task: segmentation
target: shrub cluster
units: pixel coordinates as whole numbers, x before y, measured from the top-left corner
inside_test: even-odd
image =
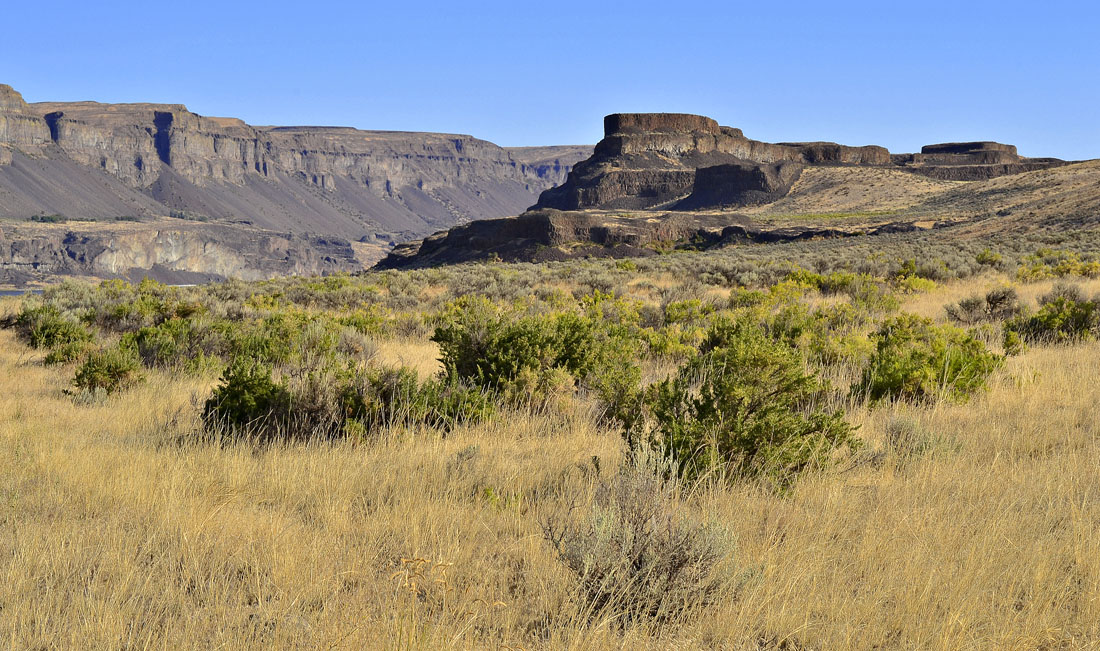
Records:
[[[1049,294],[1041,297],[1039,309],[1035,313],[1021,314],[1005,323],[1006,343],[1010,338],[1016,337],[1028,343],[1055,344],[1073,343],[1093,339],[1100,330],[1100,302],[1086,299],[1078,286],[1061,284],[1056,286]]]
[[[988,350],[984,344],[966,331],[950,326],[937,326],[930,319],[904,314],[886,320],[874,335],[875,350],[859,382],[853,388],[853,392],[875,401],[886,399],[925,401],[941,397],[964,399],[986,386],[988,378],[1003,362],[1002,357]]]
[[[815,374],[808,372],[798,351],[784,342],[766,336],[762,330],[744,321],[722,320],[711,329],[699,355],[682,366],[675,376],[651,386],[644,397],[649,416],[641,431],[632,433],[670,459],[678,476],[690,480],[715,472],[730,478],[765,477],[782,486],[790,483],[798,474],[810,467],[825,465],[836,448],[858,446],[852,429],[839,410],[827,410],[822,406],[827,400],[825,386]]]

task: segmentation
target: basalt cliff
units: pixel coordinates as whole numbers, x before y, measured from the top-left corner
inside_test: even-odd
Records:
[[[255,228],[257,238],[275,237],[307,243],[313,238],[368,244],[379,258],[392,244],[470,220],[514,215],[530,204],[543,191],[565,181],[573,164],[591,154],[590,146],[506,148],[466,135],[373,131],[336,127],[254,127],[234,118],[204,117],[176,104],[29,103],[10,86],[0,85],[0,220],[11,222],[46,215],[84,221],[81,231],[95,231],[88,221],[176,219],[175,225],[160,223],[152,230],[183,229],[190,233],[203,230],[184,223],[220,224],[241,231]],[[265,265],[263,273],[324,270],[304,258],[279,269]],[[13,272],[10,249],[0,253],[0,284],[6,271]],[[352,270],[362,267],[350,257],[341,268]]]
[[[989,141],[927,145],[917,154],[892,154],[881,146],[848,146],[829,142],[769,143],[748,139],[740,129],[722,126],[708,117],[683,114],[613,114],[604,119],[605,135],[589,158],[576,164],[564,184],[545,190],[536,204],[520,216],[465,224],[395,248],[380,264],[382,268],[426,265],[488,259],[539,260],[586,256],[651,255],[670,248],[706,248],[742,242],[769,242],[810,238],[850,236],[939,227],[1002,210],[1004,199],[983,193],[983,186],[1003,177],[1065,167],[1065,160],[1021,157],[1014,146]]]

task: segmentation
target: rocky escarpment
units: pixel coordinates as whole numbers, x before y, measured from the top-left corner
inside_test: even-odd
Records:
[[[165,220],[159,223],[146,225],[76,226],[6,225],[0,232],[0,284],[14,285],[47,280],[57,275],[136,278],[148,276],[167,282],[193,282],[229,278],[255,280],[284,275],[315,275],[363,269],[364,260],[351,242],[339,238],[308,236],[260,231],[229,225],[181,225]]]
[[[787,195],[802,173],[803,167],[801,162],[785,161],[771,164],[735,163],[700,168],[696,171],[691,194],[675,206],[678,210],[688,210],[718,206],[738,206],[773,202]]]
[[[707,178],[713,180],[736,169],[746,170],[746,175],[733,180],[738,184],[753,174],[748,168],[758,168],[761,176],[774,176],[774,171],[762,167],[782,162],[801,164],[880,165],[890,164],[890,153],[884,148],[875,146],[853,147],[824,142],[771,144],[746,138],[740,129],[722,126],[708,117],[684,114],[613,114],[604,118],[605,136],[596,146],[592,157],[576,165],[567,183],[542,193],[537,206],[566,210],[593,208],[643,209],[661,205],[676,199],[683,199],[695,189],[696,170],[724,165],[723,171],[715,170]],[[764,201],[775,194],[775,187],[761,188],[749,183],[743,195],[731,196],[729,192],[700,192],[693,202],[697,207],[704,196],[727,199],[734,205]]]
[[[951,143],[925,146],[920,154],[891,155],[887,149],[877,146],[853,147],[826,142],[772,144],[746,138],[740,129],[722,126],[708,117],[683,114],[615,114],[605,117],[605,136],[596,146],[592,157],[576,165],[567,182],[542,193],[537,206],[566,210],[591,209],[641,209],[668,206],[679,200],[678,207],[698,209],[767,203],[784,196],[791,186],[785,179],[796,178],[800,166],[865,166],[900,169],[944,180],[978,180],[1065,164],[1057,159],[1031,159],[1020,157],[1014,146],[991,142]],[[779,163],[786,163],[783,174],[778,174]]]
[[[671,247],[697,250],[743,243],[770,243],[926,230],[952,224],[950,220],[909,220],[881,219],[845,225],[804,224],[785,226],[758,222],[745,216],[676,211],[650,214],[643,218],[602,211],[560,211],[553,209],[534,209],[517,217],[475,221],[438,233],[422,241],[398,245],[376,268],[408,268],[491,260],[536,262],[584,257],[641,257],[658,255]]]
[[[592,157],[576,165],[565,183],[542,193],[537,205],[518,217],[470,223],[394,249],[380,267],[403,267],[499,258],[507,260],[539,260],[565,257],[643,255],[670,248],[698,248],[731,244],[884,233],[939,225],[944,210],[955,213],[947,222],[986,217],[1003,208],[991,207],[996,193],[976,187],[971,191],[938,180],[981,180],[1065,164],[1057,159],[1025,159],[1012,146],[992,142],[950,143],[925,146],[920,154],[891,155],[885,148],[874,146],[852,147],[826,142],[773,144],[747,139],[739,129],[721,126],[708,117],[683,114],[616,114],[605,117],[605,137],[596,145]],[[799,206],[804,217],[784,225],[782,213],[768,210],[783,203]],[[860,196],[886,197],[890,207],[860,205]],[[743,214],[750,212],[760,215],[758,222]],[[936,180],[916,179],[916,173]],[[842,211],[845,204],[859,206]]]
[[[259,227],[303,233],[326,233],[354,239],[397,239],[423,234],[466,220],[515,214],[531,203],[539,192],[563,181],[574,163],[590,153],[585,147],[543,148],[535,159],[513,154],[489,142],[464,135],[368,131],[333,127],[255,127],[236,119],[199,116],[178,104],[27,103],[9,86],[0,86],[0,198],[0,217],[25,217],[40,212],[59,212],[65,207],[68,217],[112,217],[94,208],[130,204],[137,217],[176,213],[224,220],[247,221]],[[108,176],[118,185],[76,180],[76,174]],[[86,185],[87,196],[75,203],[62,191]],[[91,214],[71,214],[85,204]]]

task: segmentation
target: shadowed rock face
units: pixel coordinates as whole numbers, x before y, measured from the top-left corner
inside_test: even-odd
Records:
[[[787,195],[802,173],[803,164],[791,161],[768,164],[737,163],[701,168],[696,171],[692,194],[675,206],[679,210],[692,210],[769,203]]]

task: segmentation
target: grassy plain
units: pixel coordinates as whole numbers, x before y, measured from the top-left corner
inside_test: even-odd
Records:
[[[871,405],[851,398],[844,409],[867,445],[839,466],[811,472],[783,494],[753,482],[706,483],[676,491],[677,507],[701,521],[721,523],[736,543],[724,562],[741,577],[714,602],[672,628],[591,618],[572,590],[574,580],[543,536],[543,523],[590,507],[597,487],[628,461],[621,434],[599,426],[592,403],[582,397],[557,410],[508,409],[485,423],[461,426],[447,433],[419,427],[390,428],[365,441],[279,443],[261,446],[201,435],[200,406],[218,378],[151,369],[144,384],[101,401],[83,405],[66,394],[72,373],[42,364],[43,352],[30,350],[9,331],[0,331],[0,641],[14,648],[396,648],[959,649],[1100,648],[1100,343],[1032,347],[995,373],[989,389],[965,403]],[[944,305],[1008,282],[1002,275],[985,274],[905,297],[901,308],[943,321]],[[378,341],[377,358],[431,372],[438,368],[435,344],[416,331]],[[1025,300],[1050,290],[1047,281],[1020,287]],[[657,277],[634,290],[659,294],[666,279]],[[0,312],[16,310],[16,299],[5,299]]]

